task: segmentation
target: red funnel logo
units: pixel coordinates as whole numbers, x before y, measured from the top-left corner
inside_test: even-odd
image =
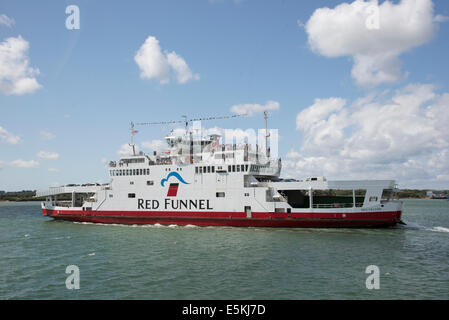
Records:
[[[180,183],[171,183],[168,190],[167,195],[167,197],[176,197],[177,195],[179,184]]]

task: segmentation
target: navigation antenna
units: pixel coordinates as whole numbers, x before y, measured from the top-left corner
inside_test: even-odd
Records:
[[[137,125],[161,125],[174,124],[181,123],[185,124],[186,132],[187,134],[188,130],[189,123],[196,121],[204,121],[215,120],[228,119],[240,117],[247,116],[247,114],[239,114],[237,115],[222,116],[206,117],[196,118],[190,119],[185,115],[182,116],[183,120],[164,121],[160,122],[141,122],[134,124]]]
[[[268,158],[270,157],[269,154],[268,141],[268,137],[269,139],[270,135],[268,131],[268,113],[265,109],[264,113],[265,125],[265,140],[266,154]]]
[[[131,141],[129,145],[132,147],[133,152],[133,156],[135,156],[136,155],[135,150],[135,145],[133,141],[133,138],[136,133],[138,133],[138,131],[134,129],[134,124],[132,121],[130,124],[130,141]]]

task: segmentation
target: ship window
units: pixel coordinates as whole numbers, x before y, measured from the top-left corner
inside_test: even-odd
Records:
[[[136,170],[134,169],[132,169],[132,175],[136,175]]]
[[[374,202],[378,200],[378,197],[376,196],[371,196],[369,199],[370,202]]]
[[[198,167],[195,167],[195,174],[198,174],[199,172]]]
[[[211,168],[209,165],[207,168],[207,172],[210,173],[211,172]]]
[[[225,193],[223,192],[217,192],[216,195],[216,197],[220,198],[224,198],[225,197]]]
[[[237,172],[240,172],[240,165],[237,165]]]
[[[128,196],[128,198],[135,198],[135,193],[129,193]]]
[[[109,197],[112,198],[113,196],[113,194],[109,194]]]
[[[228,172],[231,172],[231,167],[232,169],[231,165],[228,165]]]
[[[147,171],[147,175],[150,175],[150,169],[146,169]]]
[[[232,172],[235,172],[236,170],[235,165],[232,165]]]
[[[248,197],[249,195],[249,193],[245,193],[244,196]]]
[[[245,171],[249,171],[248,170],[249,165],[246,165],[246,167]]]
[[[212,170],[211,168],[212,171],[210,172],[214,173],[215,171],[215,166],[212,166]]]
[[[147,181],[147,185],[154,185],[154,182],[152,181]]]
[[[143,173],[144,169],[139,169],[140,173],[140,175],[141,175],[145,174]]]
[[[202,167],[199,167],[199,172],[201,175],[202,171]]]
[[[130,185],[134,185],[134,182],[132,181],[130,181]]]
[[[207,168],[205,165],[203,168],[203,173],[207,173]]]

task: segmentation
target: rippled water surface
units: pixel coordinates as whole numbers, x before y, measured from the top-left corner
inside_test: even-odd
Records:
[[[403,219],[408,223],[406,227],[387,229],[284,229],[205,227],[98,225],[55,221],[42,216],[38,203],[0,203],[0,299],[391,299],[449,299],[449,202],[444,200],[406,200]],[[65,272],[67,265],[77,265],[80,270],[80,290],[68,290],[64,284],[67,276]],[[369,265],[377,265],[380,270],[380,290],[367,290],[365,268]]]

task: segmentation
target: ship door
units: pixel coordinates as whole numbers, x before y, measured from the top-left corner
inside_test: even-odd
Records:
[[[246,215],[247,218],[252,218],[252,215],[251,206],[245,206],[244,208]]]
[[[227,181],[227,175],[224,173],[220,172],[216,174],[216,182],[218,185],[225,186],[227,182],[226,179]]]

